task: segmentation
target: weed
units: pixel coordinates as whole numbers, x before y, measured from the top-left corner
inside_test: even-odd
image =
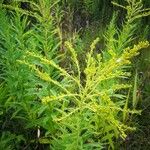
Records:
[[[16,138],[17,146],[21,148],[20,144],[22,141],[26,149],[33,149],[44,148],[49,149],[60,150],[101,149],[106,148],[111,149],[115,149],[115,142],[120,138],[125,140],[129,132],[136,128],[127,122],[135,114],[140,114],[141,110],[136,110],[138,101],[136,96],[138,76],[136,72],[133,89],[133,93],[132,106],[129,105],[131,101],[130,96],[131,83],[128,82],[131,75],[129,67],[131,67],[133,57],[138,55],[140,49],[149,47],[149,42],[144,40],[133,44],[134,37],[137,27],[136,19],[149,15],[149,9],[142,9],[142,1],[125,0],[127,5],[123,5],[113,2],[113,4],[123,9],[127,12],[126,19],[120,28],[116,25],[118,14],[114,13],[113,17],[104,35],[105,41],[104,50],[97,50],[97,46],[100,41],[99,37],[92,42],[85,54],[84,59],[81,61],[79,49],[83,51],[81,47],[84,45],[82,39],[73,37],[69,40],[63,41],[62,31],[60,25],[62,15],[58,11],[60,8],[59,1],[42,0],[38,1],[18,0],[9,5],[3,3],[0,14],[0,29],[1,47],[0,51],[1,55],[1,71],[0,104],[0,115],[2,124],[1,128],[5,131],[1,133],[1,142],[4,148],[14,149],[14,145],[7,146]],[[86,9],[91,9],[90,12],[94,11],[96,6],[89,1],[86,1]],[[69,66],[62,65],[62,56],[69,55]],[[28,3],[28,9],[23,9],[21,5],[22,1]],[[65,53],[61,54],[62,45]]]

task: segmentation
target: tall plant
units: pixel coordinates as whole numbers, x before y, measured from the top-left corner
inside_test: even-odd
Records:
[[[38,97],[44,96],[48,94],[47,89],[50,89],[53,93],[54,86],[44,82],[36,83],[37,80],[27,66],[23,64],[21,65],[15,60],[23,60],[25,56],[26,51],[29,50],[38,54],[40,54],[48,59],[53,59],[56,63],[58,59],[56,58],[61,41],[58,25],[60,15],[56,12],[58,11],[57,2],[41,0],[36,3],[33,1],[22,1],[18,0],[13,2],[11,5],[1,4],[0,21],[0,35],[1,43],[0,41],[1,65],[1,76],[2,88],[3,90],[7,89],[4,96],[2,95],[0,99],[0,103],[3,107],[0,107],[2,113],[1,116],[1,125],[2,133],[0,136],[3,136],[3,131],[7,130],[17,134],[22,134],[24,137],[24,144],[30,143],[26,145],[30,148],[32,144],[36,143],[37,133],[40,127],[50,130],[52,128],[46,125],[50,120],[45,117],[46,114],[49,115],[49,110],[43,116],[43,113],[47,108],[40,105]],[[33,62],[38,68],[43,67],[51,74],[53,74],[53,78],[57,79],[58,73],[54,69],[54,67],[49,67],[48,65],[42,66],[38,60]],[[22,9],[21,3],[26,3],[29,5],[29,9]],[[33,143],[31,139],[34,141]]]
[[[21,0],[15,0],[12,5],[2,5],[2,7],[7,9],[12,10],[7,19],[6,11],[1,11],[1,24],[0,28],[1,48],[2,60],[1,58],[2,81],[0,101],[3,107],[1,107],[1,117],[4,121],[1,129],[9,130],[11,125],[12,132],[18,135],[22,133],[25,138],[20,137],[24,144],[28,143],[27,148],[32,148],[32,143],[35,144],[34,150],[41,144],[48,144],[49,149],[59,150],[64,149],[68,150],[81,149],[101,149],[107,146],[114,149],[114,141],[119,138],[125,139],[127,135],[127,131],[135,129],[127,124],[126,120],[129,114],[139,114],[140,111],[127,107],[129,99],[122,91],[132,86],[126,80],[131,75],[126,68],[131,65],[131,59],[138,54],[140,49],[148,47],[149,43],[146,41],[139,42],[132,46],[131,42],[134,35],[134,31],[137,18],[148,15],[150,13],[142,9],[142,1],[133,0],[126,0],[127,6],[125,6],[115,3],[114,4],[126,10],[127,12],[126,20],[121,29],[118,29],[115,23],[117,19],[116,13],[114,16],[105,35],[106,41],[106,50],[101,53],[94,52],[100,39],[94,40],[85,56],[85,61],[79,61],[79,57],[77,51],[74,47],[74,43],[66,41],[63,46],[72,61],[69,68],[63,68],[58,50],[62,49],[59,44],[63,44],[62,39],[62,34],[59,28],[60,15],[58,12],[59,8],[58,1],[44,0],[35,1]],[[29,4],[29,9],[22,9],[21,2],[25,2]],[[1,133],[2,143],[4,138],[6,133]],[[81,63],[84,62],[86,64],[84,68]],[[16,121],[17,123],[18,130],[16,130]],[[9,113],[9,117],[5,119],[4,115],[7,117]],[[8,142],[12,140],[8,138]],[[134,102],[135,105],[135,97]]]
[[[101,149],[107,143],[110,147],[114,149],[114,139],[122,138],[125,139],[127,135],[126,134],[128,130],[133,130],[134,128],[127,125],[124,121],[128,114],[140,113],[140,111],[130,110],[127,106],[127,101],[126,96],[121,94],[119,91],[130,87],[132,85],[125,83],[120,83],[120,79],[128,78],[130,74],[126,68],[131,65],[131,58],[139,54],[140,49],[148,47],[149,45],[148,41],[143,41],[133,46],[127,47],[132,38],[133,38],[134,32],[132,32],[134,28],[135,19],[148,14],[142,9],[142,3],[137,1],[127,1],[128,6],[124,6],[114,3],[117,5],[126,9],[127,11],[126,21],[121,30],[117,30],[116,26],[114,26],[114,17],[107,33],[107,50],[105,53],[108,57],[101,54],[93,53],[99,40],[99,37],[90,45],[90,50],[86,55],[86,64],[84,71],[85,79],[81,75],[80,63],[78,60],[78,55],[70,42],[65,42],[66,47],[70,53],[73,64],[75,69],[71,70],[67,70],[61,67],[51,59],[44,58],[40,55],[31,52],[27,52],[25,61],[19,61],[20,63],[25,64],[34,71],[36,76],[41,80],[47,83],[52,84],[56,87],[57,91],[41,98],[42,104],[50,109],[51,113],[50,117],[53,124],[57,130],[54,135],[49,131],[47,135],[47,140],[50,144],[52,149],[90,149],[97,148]],[[48,65],[54,67],[60,75],[56,80],[52,78],[52,74],[49,74],[44,68],[40,69],[35,65],[30,63],[27,58],[37,59],[44,65]],[[130,32],[130,34],[126,34]]]

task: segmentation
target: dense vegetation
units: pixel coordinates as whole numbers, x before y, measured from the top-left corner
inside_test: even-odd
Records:
[[[150,90],[150,69],[149,64],[150,52],[148,51],[149,45],[148,41],[150,28],[149,29],[150,1],[146,0],[118,0],[114,1],[106,0],[3,0],[0,4],[0,108],[0,149],[5,150],[27,150],[50,150],[84,150],[117,149],[148,149],[150,136],[149,116],[150,100],[149,96]]]

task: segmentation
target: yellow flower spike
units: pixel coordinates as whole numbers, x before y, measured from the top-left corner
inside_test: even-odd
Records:
[[[46,81],[50,82],[51,80],[50,76],[48,76],[50,75],[45,72],[41,72],[38,70],[35,71],[38,73],[39,78],[45,81]]]
[[[90,46],[91,52],[92,53],[95,48],[97,43],[100,41],[99,37],[97,37],[92,43]]]
[[[50,97],[48,96],[44,97],[43,97],[41,101],[42,101],[43,104],[48,104],[46,103],[50,102]]]

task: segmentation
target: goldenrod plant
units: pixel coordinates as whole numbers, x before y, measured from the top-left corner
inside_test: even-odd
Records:
[[[10,128],[12,133],[16,133],[17,135],[22,134],[26,140],[21,140],[25,143],[30,143],[26,146],[33,148],[36,141],[32,142],[31,139],[35,139],[37,130],[40,123],[45,128],[48,120],[44,117],[46,119],[39,119],[43,116],[42,112],[47,108],[41,106],[37,97],[37,95],[42,96],[49,93],[44,93],[44,89],[49,89],[51,88],[50,84],[43,83],[42,81],[40,85],[36,83],[36,79],[30,71],[26,65],[21,65],[15,60],[20,60],[24,59],[26,51],[30,49],[30,50],[45,56],[50,59],[54,57],[57,62],[56,54],[58,51],[60,43],[60,36],[58,36],[58,28],[56,24],[59,19],[56,14],[52,14],[49,17],[49,7],[54,9],[56,2],[54,4],[50,1],[41,1],[37,4],[32,1],[23,1],[31,3],[32,11],[26,10],[21,9],[21,1],[14,1],[13,5],[6,5],[2,4],[0,14],[0,46],[1,44],[0,51],[1,56],[0,61],[0,69],[1,71],[0,80],[2,83],[2,93],[6,90],[5,94],[1,95],[0,110],[1,108],[1,133],[5,134],[5,129],[6,131]],[[57,79],[58,73],[54,72],[52,67],[45,66],[45,67],[49,73],[53,72],[53,76]],[[41,64],[37,61],[35,64],[40,67]],[[57,20],[53,21],[54,15],[56,16]],[[19,139],[17,144],[20,145],[20,141]],[[44,121],[42,124],[40,120]],[[40,89],[44,86],[43,90]],[[57,11],[54,12],[57,13]]]
[[[104,147],[107,142],[111,148],[114,149],[114,140],[120,137],[124,139],[126,138],[126,131],[135,129],[134,127],[130,127],[125,123],[122,122],[121,113],[125,118],[125,114],[133,114],[135,113],[140,114],[140,112],[134,109],[130,110],[125,103],[126,96],[121,94],[116,94],[122,89],[130,88],[130,84],[124,83],[120,83],[118,79],[124,78],[128,78],[131,74],[125,68],[131,64],[130,59],[138,54],[140,49],[148,47],[149,45],[148,41],[142,41],[135,45],[131,47],[126,47],[125,41],[126,43],[132,37],[134,32],[124,36],[124,41],[121,40],[124,32],[127,25],[130,27],[130,23],[124,23],[122,32],[115,30],[115,34],[118,33],[117,39],[111,35],[115,35],[111,33],[108,35],[113,37],[108,39],[108,43],[112,41],[117,43],[115,47],[107,46],[108,50],[106,52],[111,56],[107,59],[101,54],[94,54],[94,50],[100,38],[95,39],[90,47],[90,51],[86,55],[86,66],[84,69],[85,78],[81,80],[81,73],[80,64],[76,51],[70,42],[65,43],[67,49],[70,51],[72,60],[76,69],[68,71],[61,67],[52,60],[44,58],[40,55],[34,54],[36,53],[27,52],[26,58],[30,58],[39,59],[41,63],[54,67],[59,73],[60,77],[55,81],[51,76],[51,74],[47,73],[45,69],[40,70],[39,68],[34,65],[27,62],[20,61],[21,63],[26,64],[31,68],[40,79],[53,84],[57,87],[57,92],[46,96],[41,98],[42,104],[50,107],[52,112],[52,120],[54,125],[58,126],[58,130],[54,136],[49,133],[47,139],[52,138],[52,145],[53,149],[87,149],[100,148]],[[134,4],[138,9],[142,6],[135,2]],[[131,7],[130,1],[128,7],[135,9],[134,7]],[[129,18],[130,14],[129,12],[126,18]],[[125,44],[121,47],[121,41]],[[131,15],[131,19],[136,17]],[[119,53],[116,49],[121,51]],[[130,9],[127,11],[131,11]]]
[[[52,94],[45,97],[41,98],[43,105],[47,105],[53,109],[52,114],[53,125],[59,125],[58,132],[55,136],[51,135],[54,139],[53,143],[54,149],[58,146],[57,150],[58,149],[66,149],[72,147],[73,150],[76,146],[76,149],[91,149],[95,147],[100,148],[103,144],[108,142],[111,147],[114,148],[113,142],[114,138],[122,137],[124,140],[126,137],[126,131],[134,129],[121,122],[120,113],[140,113],[140,111],[130,110],[129,108],[123,109],[124,103],[124,98],[122,95],[120,100],[116,96],[115,92],[121,89],[125,89],[131,86],[127,84],[118,84],[114,83],[111,87],[106,87],[102,85],[113,79],[128,77],[128,73],[126,71],[119,69],[122,67],[130,64],[130,60],[133,56],[137,55],[139,50],[142,48],[146,48],[149,44],[147,41],[139,43],[132,48],[126,48],[119,58],[118,54],[106,62],[103,62],[101,54],[97,54],[94,58],[93,55],[93,51],[98,40],[97,38],[92,44],[90,52],[86,55],[86,67],[84,71],[85,75],[84,85],[82,85],[80,74],[81,74],[78,60],[77,59],[77,55],[71,44],[67,42],[66,43],[68,50],[70,50],[72,54],[72,59],[76,66],[76,72],[71,74],[62,68],[59,67],[54,61],[43,58],[36,54],[28,52],[26,57],[32,57],[40,59],[43,64],[47,64],[56,68],[60,73],[61,77],[57,80],[53,80],[50,75],[45,70],[41,71],[35,66],[25,62],[21,62],[28,65],[31,69],[35,71],[36,76],[40,79],[53,84],[58,87],[57,93]]]
[[[0,143],[4,143],[2,147],[7,147],[7,144],[13,140],[6,135],[11,135],[14,139],[19,138],[16,141],[17,146],[22,149],[21,142],[26,149],[42,149],[65,150],[81,150],[104,149],[115,149],[115,141],[121,139],[125,140],[129,132],[135,130],[135,126],[130,126],[127,121],[129,116],[136,114],[140,114],[141,110],[136,109],[137,104],[136,95],[133,94],[132,107],[129,106],[131,88],[132,84],[128,80],[132,74],[128,68],[131,66],[133,57],[138,55],[140,50],[149,47],[149,42],[145,40],[133,44],[134,32],[136,25],[136,20],[141,17],[149,14],[149,9],[144,10],[142,7],[142,1],[134,0],[126,0],[126,6],[113,2],[116,6],[121,7],[127,11],[126,19],[122,24],[121,29],[116,25],[117,17],[117,13],[114,13],[112,20],[104,36],[105,40],[104,50],[97,50],[101,37],[97,37],[91,44],[82,61],[80,59],[78,47],[74,41],[68,40],[62,43],[62,32],[59,26],[61,14],[58,13],[59,5],[58,1],[42,0],[37,1],[17,0],[15,5],[2,5],[1,18],[0,35],[2,48],[0,50],[2,54],[1,65],[2,74],[0,90],[0,103],[3,107],[0,108],[0,115],[4,121],[1,126],[2,130],[9,131],[13,133],[2,131]],[[70,59],[68,67],[63,66],[61,61],[64,54],[69,54]],[[20,8],[21,1],[29,4],[31,8],[27,10]],[[136,88],[137,77],[135,77],[134,88],[133,88],[136,93]],[[61,44],[65,52],[62,56],[61,54]],[[13,144],[10,149],[14,148]]]

